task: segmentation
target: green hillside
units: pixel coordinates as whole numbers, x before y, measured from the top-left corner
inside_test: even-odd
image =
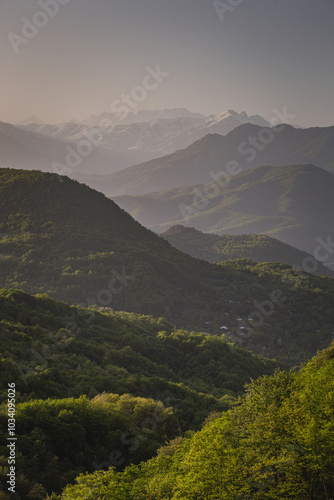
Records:
[[[327,500],[334,497],[334,466],[333,462],[334,444],[333,434],[334,350],[333,346],[320,354],[298,373],[276,372],[272,377],[263,377],[253,382],[237,407],[221,415],[213,415],[201,431],[186,439],[174,440],[159,450],[157,457],[141,465],[128,467],[121,473],[115,473],[113,469],[77,478],[78,485],[66,488],[60,498],[66,500],[77,498],[96,499],[139,500],[154,499],[159,500],[178,499],[261,500],[266,499],[275,500],[288,499],[295,500],[310,499]]]
[[[309,359],[319,349],[329,345],[334,324],[334,283],[332,279],[315,277],[292,269],[284,264],[259,264],[240,262],[219,266],[195,259],[172,247],[169,243],[141,226],[129,215],[102,194],[67,178],[49,174],[0,169],[0,230],[2,237],[0,244],[0,286],[21,289],[29,293],[49,293],[52,297],[83,306],[91,305],[165,317],[180,327],[220,335],[226,333],[242,345],[251,343],[258,352],[267,356],[279,358],[290,366]],[[264,315],[255,328],[252,313],[278,289],[285,302],[276,301],[269,313]],[[241,320],[245,330],[241,331]]]
[[[126,465],[151,458],[160,446],[190,429],[197,429],[210,412],[226,410],[237,395],[242,393],[244,383],[265,373],[272,373],[275,366],[272,362],[225,341],[222,337],[180,330],[161,318],[104,310],[84,309],[54,301],[46,296],[31,296],[15,290],[1,290],[0,295],[0,339],[1,343],[0,384],[2,407],[0,413],[0,482],[6,491],[8,418],[7,407],[8,383],[15,384],[16,418],[18,487],[19,498],[30,499],[29,492],[36,490],[59,491],[79,473],[105,467],[104,464],[117,465],[120,470]]]
[[[8,476],[7,422],[6,407],[2,408],[0,414],[0,433],[1,437],[0,456],[0,498],[5,499],[15,499],[26,500],[47,498],[47,493],[60,492],[68,483],[73,483],[76,476],[83,472],[91,472],[117,465],[119,470],[132,463],[139,463],[154,456],[158,448],[171,438],[179,435],[180,430],[177,418],[172,408],[165,408],[161,402],[129,395],[103,394],[91,400],[84,396],[78,398],[33,400],[16,405],[15,419],[17,428],[16,457],[16,465],[17,477],[15,494],[6,495]]]
[[[219,402],[219,398],[242,391],[245,381],[271,371],[273,366],[272,362],[263,359],[227,342],[225,337],[211,335],[207,333],[189,332],[178,329],[164,319],[130,313],[94,310],[70,306],[62,302],[56,302],[46,296],[31,296],[19,291],[1,290],[0,295],[1,310],[0,315],[2,355],[1,399],[5,398],[7,391],[7,380],[13,381],[22,397],[54,398],[77,397],[83,394],[93,397],[102,392],[117,393],[130,393],[137,396],[158,398],[179,407],[182,426],[197,425],[202,421],[211,405],[224,404]]]
[[[218,235],[203,233],[195,229],[179,225],[175,225],[160,235],[176,248],[196,258],[203,259],[215,263],[235,259],[247,259],[259,262],[281,262],[298,268],[302,268],[302,263],[312,259],[311,255],[283,243],[276,239],[262,234],[258,235]],[[334,277],[334,272],[327,268],[319,261],[313,274]]]
[[[166,231],[172,225],[184,225],[195,228],[205,233],[238,235],[263,233],[304,251],[313,254],[318,245],[317,239],[322,237],[325,241],[332,233],[332,222],[334,210],[334,203],[332,194],[334,190],[334,175],[312,165],[292,165],[277,167],[264,166],[252,169],[231,177],[222,183],[212,182],[205,186],[191,186],[135,197],[115,197],[116,203],[130,213],[142,224],[159,233]],[[327,255],[324,261],[327,265],[334,264],[334,252]],[[320,256],[324,259],[324,252],[320,252]]]

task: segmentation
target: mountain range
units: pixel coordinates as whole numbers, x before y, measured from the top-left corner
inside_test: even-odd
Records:
[[[228,338],[255,352],[279,359],[289,367],[309,358],[317,349],[328,346],[332,337],[334,317],[334,305],[332,299],[334,284],[333,279],[313,276],[280,263],[257,263],[247,260],[230,261],[217,265],[195,259],[172,247],[168,242],[143,227],[104,195],[65,177],[34,171],[0,169],[0,286],[21,289],[29,293],[47,293],[57,299],[84,306],[107,307],[139,313],[165,317],[180,327],[209,333]]]
[[[151,110],[147,109],[143,109],[136,112],[130,112],[125,115],[122,113],[104,111],[100,114],[96,115],[94,114],[87,118],[82,120],[82,123],[91,127],[99,126],[102,120],[110,120],[114,125],[123,124],[132,124],[137,123],[150,122],[162,119],[164,120],[169,119],[173,120],[180,118],[185,118],[196,119],[205,122],[206,116],[200,113],[195,113],[191,112],[185,108],[171,108],[169,109],[157,109]]]
[[[334,149],[334,127],[302,129],[297,129],[288,125],[281,125],[270,129],[244,123],[224,136],[212,133],[197,141],[187,148],[166,156],[125,169],[106,177],[89,179],[90,185],[111,196],[126,194],[136,195],[197,184],[207,184],[218,177],[230,177],[236,174],[257,166],[268,165],[274,166],[311,163],[328,171],[333,171],[334,167],[333,153]]]
[[[315,263],[314,274],[325,275],[326,268],[314,258],[333,255],[330,227],[332,211],[333,174],[311,164],[285,166],[262,166],[225,178],[218,175],[211,184],[181,187],[149,195],[121,197],[154,221],[180,213],[184,223],[199,221],[209,226],[232,230],[235,236],[204,234],[193,228],[177,225],[159,236],[142,226],[107,196],[63,175],[32,170],[0,168],[0,390],[3,403],[0,414],[0,435],[8,436],[8,416],[15,418],[15,465],[17,472],[14,497],[25,499],[115,498],[125,499],[190,497],[211,498],[251,497],[290,498],[329,498],[333,492],[331,392],[333,387],[334,279],[305,273],[305,261]],[[58,146],[78,144],[78,140],[50,137],[4,124],[3,147],[23,161],[54,160]],[[302,246],[315,237],[316,246],[311,256],[268,236],[239,234],[240,229],[265,228],[282,238],[295,238]],[[5,437],[0,446],[0,498],[8,498],[8,447]],[[81,137],[83,125],[73,124],[71,134]],[[321,348],[328,348],[301,369],[301,365]],[[54,147],[50,156],[47,141]],[[15,396],[15,413],[11,402]]]
[[[197,113],[192,113],[183,108],[161,110],[141,110],[137,114],[131,113],[124,117],[116,113],[105,112],[99,115],[93,115],[81,123],[76,122],[63,123],[52,125],[44,124],[36,117],[31,117],[33,121],[28,124],[29,118],[20,125],[26,130],[36,132],[49,137],[53,137],[68,141],[77,141],[84,140],[88,134],[93,134],[97,139],[99,148],[101,146],[119,155],[123,161],[117,165],[112,157],[113,165],[109,170],[120,170],[125,166],[130,166],[141,161],[147,161],[174,152],[179,149],[186,147],[210,133],[226,134],[241,124],[251,123],[264,127],[271,127],[270,123],[258,115],[248,117],[245,112],[239,113],[229,110],[219,114],[206,117]]]
[[[14,168],[32,169],[37,168],[43,171],[53,172],[57,162],[57,171],[78,179],[87,181],[89,175],[107,175],[131,166],[139,162],[144,162],[175,151],[180,148],[188,146],[198,138],[213,130],[222,133],[227,132],[245,121],[257,123],[269,123],[260,117],[247,117],[246,113],[239,114],[233,111],[226,112],[216,116],[206,117],[197,113],[192,113],[183,108],[160,110],[141,110],[136,115],[131,113],[124,119],[116,113],[105,113],[94,115],[80,123],[75,120],[54,125],[45,124],[36,116],[32,116],[16,125],[0,122],[0,148],[2,165]],[[79,146],[85,142],[85,147]]]
[[[162,154],[168,154],[188,146],[210,133],[225,135],[241,124],[249,123],[263,127],[272,127],[271,123],[258,115],[248,116],[246,112],[238,113],[232,109],[215,115],[204,116],[197,113],[192,113],[185,109],[176,109],[151,111],[147,110],[140,111],[136,114],[130,113],[122,119],[114,113],[105,113],[84,121],[84,125],[98,126],[105,118],[115,125],[106,140],[109,145],[115,146],[120,145],[125,149],[135,149],[139,152],[147,151],[155,154],[155,158]]]
[[[1,166],[6,167],[31,170],[36,169],[47,172],[57,172],[75,177],[79,173],[84,176],[89,173],[106,174],[128,166],[139,156],[132,153],[127,156],[100,146],[96,142],[96,135],[89,143],[85,134],[88,128],[77,124],[67,124],[66,129],[71,131],[67,136],[73,135],[71,139],[60,133],[53,136],[48,136],[34,131],[41,127],[53,128],[53,126],[38,125],[26,128],[12,125],[8,123],[0,122],[0,144]],[[78,145],[79,140],[85,140],[86,146],[82,151]]]
[[[258,115],[248,117],[245,112],[237,113],[232,110],[205,118],[181,109],[142,113],[142,119],[153,118],[149,121],[129,123],[114,122],[103,114],[97,126],[72,122],[55,125],[41,124],[36,116],[37,123],[17,126],[0,122],[0,147],[2,166],[27,169],[37,168],[44,171],[63,173],[111,196],[123,194],[141,194],[200,183],[208,183],[218,175],[228,176],[259,165],[274,165],[310,163],[331,171],[333,167],[333,127],[305,129],[299,129],[286,125],[275,127]]]

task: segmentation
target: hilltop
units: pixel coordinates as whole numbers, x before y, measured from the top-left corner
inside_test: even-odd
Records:
[[[172,227],[160,235],[176,248],[196,258],[203,259],[213,263],[217,263],[233,259],[247,259],[259,262],[282,262],[297,268],[301,268],[303,262],[311,261],[312,256],[278,240],[262,234],[257,235],[253,234],[249,235],[218,235],[203,233],[193,228],[177,225]],[[313,274],[334,277],[334,273],[329,269],[319,262]]]

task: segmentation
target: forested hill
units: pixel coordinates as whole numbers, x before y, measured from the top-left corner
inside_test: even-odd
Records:
[[[48,293],[53,297],[74,304],[105,306],[139,313],[165,317],[183,328],[219,334],[230,334],[232,339],[266,356],[284,359],[290,366],[310,358],[318,349],[328,346],[332,337],[334,318],[334,283],[332,279],[312,276],[297,271],[284,264],[256,264],[248,261],[231,263],[219,266],[195,259],[172,247],[169,243],[143,227],[104,195],[68,178],[46,173],[0,169],[0,286],[22,289],[30,293]],[[270,301],[269,309],[261,312],[261,304]],[[279,290],[280,300],[273,297]]]
[[[156,398],[180,407],[180,419],[184,427],[200,424],[210,406],[225,405],[218,399],[227,394],[236,394],[243,390],[244,383],[264,373],[271,373],[275,365],[269,360],[234,345],[223,337],[205,333],[189,332],[178,329],[163,318],[106,310],[100,312],[92,308],[82,308],[55,301],[45,295],[32,296],[19,291],[2,289],[0,293],[0,325],[2,352],[1,367],[2,376],[0,381],[1,399],[5,398],[7,390],[7,380],[15,381],[17,390],[22,395],[43,398],[78,397],[83,394],[93,397],[102,392],[129,393],[139,396]]]
[[[218,336],[181,330],[161,318],[105,310],[85,309],[54,301],[46,296],[31,296],[15,290],[0,290],[0,335],[1,349],[0,372],[0,391],[3,404],[0,409],[0,498],[6,500],[8,464],[7,446],[8,418],[8,383],[15,384],[17,455],[17,495],[12,498],[28,500],[45,497],[46,492],[60,491],[80,473],[114,465],[121,471],[125,465],[150,459],[162,445],[190,430],[197,430],[212,411],[225,411],[243,391],[244,383],[261,375],[273,373],[275,364],[261,356],[252,354]]]
[[[175,225],[160,235],[176,248],[194,257],[217,263],[228,260],[235,259],[249,259],[258,262],[282,262],[297,268],[301,268],[308,263],[313,262],[313,266],[310,266],[310,271],[314,269],[314,274],[325,276],[334,277],[334,272],[325,266],[320,262],[316,262],[313,256],[284,243],[276,239],[263,234],[239,235],[219,235],[204,233],[193,228],[180,225]]]
[[[321,353],[298,373],[278,372],[273,376],[260,378],[252,383],[239,406],[221,415],[213,416],[200,432],[187,439],[174,440],[158,451],[158,456],[148,462],[126,468],[122,474],[116,473],[113,469],[78,478],[78,485],[66,488],[60,499],[67,500],[80,498],[93,499],[143,500],[150,498],[158,500],[180,499],[259,500],[267,499],[276,500],[288,499],[295,500],[309,499],[328,500],[334,497],[334,470],[333,459],[334,449],[333,428],[334,410],[333,406],[334,380],[334,345]]]
[[[277,166],[282,165],[294,165],[311,163],[322,169],[333,172],[333,147],[334,127],[316,127],[305,129],[297,129],[288,125],[279,128],[280,132],[275,129],[269,130],[257,125],[243,124],[231,131],[225,136],[214,134],[209,134],[187,147],[166,156],[135,165],[112,174],[91,179],[93,185],[110,196],[131,195],[141,195],[158,191],[163,191],[195,184],[209,184],[214,177],[209,174],[217,174],[233,165],[232,170],[236,169],[240,172],[260,166],[267,165]],[[256,149],[250,145],[250,137],[259,138],[263,134],[270,135],[272,139],[264,145],[259,139],[260,147]]]

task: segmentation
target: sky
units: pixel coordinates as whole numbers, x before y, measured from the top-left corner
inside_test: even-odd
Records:
[[[37,115],[46,123],[58,123],[73,119],[82,120],[93,114],[109,111],[129,96],[133,110],[183,107],[206,115],[219,113],[229,109],[260,115],[272,120],[274,108],[281,110],[285,107],[296,117],[294,121],[303,126],[334,126],[334,29],[334,0],[222,0],[215,5],[213,0],[0,0],[0,58],[1,70],[0,86],[1,106],[0,121],[16,123],[32,115]],[[160,71],[160,76],[150,77],[150,71]]]

